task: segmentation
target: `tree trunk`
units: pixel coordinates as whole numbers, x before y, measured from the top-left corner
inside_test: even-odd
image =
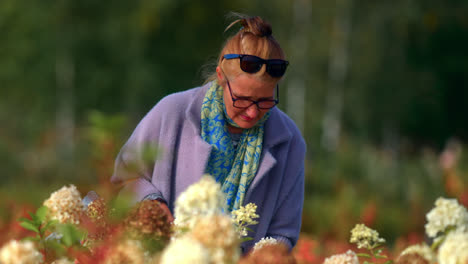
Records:
[[[326,104],[322,124],[322,130],[321,143],[324,148],[329,151],[334,152],[338,147],[341,130],[341,121],[343,105],[343,95],[348,68],[348,55],[349,37],[351,30],[351,18],[352,0],[337,0],[336,13],[332,35],[329,60],[329,87],[326,99]]]
[[[75,145],[74,142],[75,118],[74,95],[74,89],[75,69],[74,62],[69,52],[66,52],[64,48],[61,52],[58,52],[56,59],[56,76],[57,98],[56,127],[57,133],[57,160],[61,166],[58,167],[68,170],[72,164]]]
[[[290,56],[292,61],[294,61],[294,71],[291,71],[288,83],[288,89],[286,107],[288,115],[293,119],[300,130],[304,133],[305,113],[305,106],[306,86],[305,79],[308,72],[307,53],[309,32],[311,21],[311,1],[305,0],[295,0],[293,3],[293,23],[291,32],[292,34],[290,40],[291,52]]]

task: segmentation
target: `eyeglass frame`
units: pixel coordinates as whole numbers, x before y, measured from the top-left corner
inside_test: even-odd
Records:
[[[279,78],[283,76],[285,73],[289,64],[289,61],[284,60],[280,59],[264,59],[254,55],[244,54],[236,54],[232,53],[234,54],[227,54],[223,55],[223,59],[227,59],[227,60],[239,58],[240,60],[240,67],[244,72],[252,74],[258,72],[265,64],[266,70],[266,72],[271,76],[275,78]],[[246,71],[242,68],[242,59],[247,56],[249,57],[253,57],[257,59],[261,66],[260,67],[257,71],[250,72]],[[270,69],[271,61],[279,61],[283,62],[285,69],[284,67],[284,72],[280,75],[279,76],[275,76],[270,73]]]
[[[227,78],[225,74],[224,76],[226,79],[227,83],[231,98],[233,102],[233,107],[241,109],[247,109],[251,107],[254,103],[256,105],[258,109],[264,109],[262,110],[270,109],[274,108],[279,102],[279,84],[276,85],[276,96],[277,98],[272,100],[268,99],[262,100],[240,99],[236,98],[233,97],[232,90],[230,86],[229,80]],[[240,107],[235,105],[235,102],[240,100],[249,101],[251,102],[251,104],[245,107]],[[275,103],[272,107],[266,108],[260,107],[259,103],[264,102],[266,101],[272,102],[276,102]]]

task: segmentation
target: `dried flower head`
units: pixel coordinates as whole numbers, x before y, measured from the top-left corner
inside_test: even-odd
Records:
[[[124,221],[124,227],[133,238],[150,238],[167,242],[171,236],[171,224],[168,219],[167,215],[162,207],[160,202],[155,200],[145,200],[137,204],[137,205]]]
[[[295,258],[290,252],[288,247],[281,243],[274,244],[268,244],[263,246],[257,250],[253,250],[245,257],[240,260],[238,264],[295,264],[296,262]]]
[[[103,198],[99,198],[90,202],[86,209],[86,215],[95,222],[98,223],[103,223],[105,220],[108,213],[108,211],[107,206]]]
[[[463,231],[468,231],[468,214],[467,210],[463,206],[458,203],[456,199],[441,198],[436,199],[435,206],[426,216],[427,222],[425,226],[426,232],[427,235],[432,238],[436,237],[440,233],[444,233],[450,228],[456,229],[460,229]]]
[[[81,196],[75,185],[70,185],[70,187],[63,186],[60,190],[53,192],[49,198],[45,202],[44,200],[44,205],[48,207],[49,211],[49,217],[52,219],[57,220],[61,223],[79,224],[81,215],[84,211],[84,206],[81,201]]]
[[[346,253],[338,254],[326,258],[323,264],[359,264],[359,260],[355,252],[351,250],[348,250]]]
[[[179,238],[174,239],[169,245],[163,252],[161,257],[160,264],[172,264],[176,263],[181,264],[206,264],[211,262],[210,257],[209,251],[198,241],[190,236],[186,235]]]
[[[108,211],[107,206],[105,202],[102,198],[98,198],[98,199],[91,201],[86,208],[85,215],[81,220],[81,224],[85,227],[88,232],[87,239],[85,242],[85,246],[92,246],[93,244],[106,238],[110,231],[111,226],[107,219]]]
[[[139,264],[145,264],[145,259],[144,250],[140,242],[136,240],[126,240],[122,242],[115,245],[109,250],[108,254],[103,262],[105,264],[122,264],[126,263]]]
[[[211,215],[198,218],[197,222],[192,230],[190,234],[193,238],[200,242],[210,253],[211,263],[235,263],[239,260],[240,254],[239,246],[240,242],[237,233],[230,217],[223,214],[216,215]]]
[[[402,257],[406,255],[414,255],[414,254],[418,255],[424,259],[427,263],[431,263],[435,262],[436,258],[435,254],[432,250],[427,244],[423,243],[422,244],[418,244],[412,245],[408,247],[401,252],[400,257]],[[406,257],[403,259],[407,259]]]
[[[369,228],[363,224],[357,224],[351,231],[351,237],[350,242],[352,243],[356,243],[358,247],[359,248],[372,249],[380,245],[380,244],[385,242],[384,238],[379,238],[379,236],[378,232],[374,230]]]
[[[36,248],[34,244],[30,241],[24,241],[20,242],[15,240],[11,240],[3,246],[0,250],[0,263],[5,264],[34,264],[43,263],[43,256]]]
[[[254,244],[253,250],[257,250],[263,247],[264,246],[269,245],[273,245],[278,243],[278,242],[275,238],[269,237],[264,237],[266,238],[261,238],[261,240]]]
[[[174,223],[177,227],[192,229],[195,224],[195,220],[198,216],[213,215],[221,213],[224,199],[224,195],[219,184],[215,180],[212,176],[205,174],[200,181],[188,187],[177,199],[175,203],[175,219]]]
[[[258,224],[258,222],[253,219],[259,218],[259,214],[256,214],[257,207],[254,203],[250,203],[245,206],[240,206],[240,208],[231,212],[231,214],[233,221],[237,228],[238,232],[241,237],[246,236],[248,235],[247,228],[247,226],[252,225]]]
[[[462,232],[456,231],[454,232],[450,232],[447,236],[444,241],[441,245],[438,251],[438,264],[464,264],[468,262],[468,232]]]

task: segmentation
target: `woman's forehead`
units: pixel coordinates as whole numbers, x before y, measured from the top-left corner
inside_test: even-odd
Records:
[[[260,79],[254,76],[250,76],[246,74],[241,74],[235,78],[231,83],[231,87],[232,91],[235,95],[246,97],[253,97],[257,98],[266,97],[272,97],[276,86],[276,82],[266,81]]]

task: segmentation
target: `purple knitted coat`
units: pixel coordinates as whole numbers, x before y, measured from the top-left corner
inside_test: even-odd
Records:
[[[164,198],[172,212],[176,198],[189,186],[199,180],[204,173],[211,149],[210,145],[203,140],[200,135],[202,101],[210,84],[166,96],[152,108],[140,122],[116,158],[115,169],[111,181],[116,184],[123,184],[123,191],[133,193],[134,203],[153,193]],[[291,249],[296,243],[300,232],[304,193],[304,165],[306,146],[304,140],[293,121],[276,107],[271,110],[271,115],[265,124],[263,149],[257,174],[248,189],[244,201],[244,205],[252,202],[258,206],[257,212],[260,216],[258,224],[251,227],[255,232],[248,235],[255,239],[242,243],[242,249],[245,254],[262,237],[272,237],[287,244]],[[155,160],[146,161],[142,155],[147,147],[157,147],[163,151]]]

